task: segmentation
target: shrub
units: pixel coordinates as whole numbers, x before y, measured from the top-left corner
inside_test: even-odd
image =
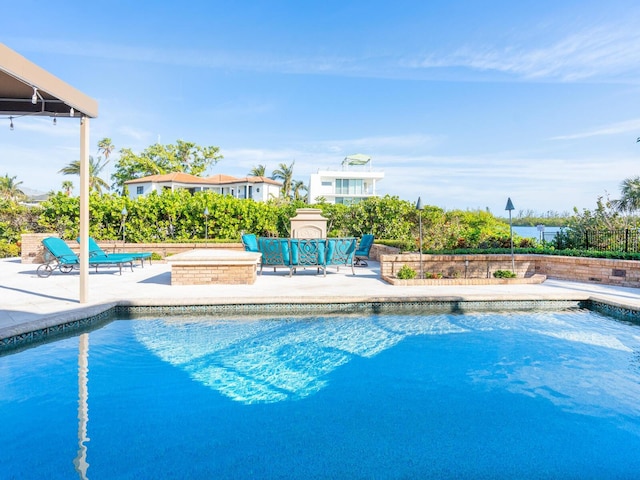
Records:
[[[0,258],[9,258],[16,257],[20,256],[20,247],[16,244],[9,243],[4,240],[0,240]]]
[[[517,275],[513,272],[509,270],[496,270],[492,275],[496,278],[515,278],[516,276]]]
[[[432,272],[426,272],[423,276],[427,279],[439,279],[443,278],[443,274],[442,273]]]
[[[405,264],[397,273],[397,278],[405,280],[410,279],[414,279],[417,275],[416,271],[407,265]]]

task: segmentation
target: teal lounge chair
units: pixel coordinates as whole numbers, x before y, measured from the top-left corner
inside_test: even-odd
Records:
[[[369,264],[365,261],[369,259],[370,250],[374,242],[374,234],[366,234],[362,236],[362,237],[354,255],[355,257],[355,266],[366,266]]]
[[[48,277],[57,269],[64,273],[68,273],[75,269],[79,269],[80,263],[78,256],[72,251],[65,241],[57,237],[48,237],[42,240],[45,250],[44,255],[45,259],[45,263],[37,267],[37,273],[39,277]],[[89,265],[96,267],[96,273],[99,266],[118,266],[120,274],[122,274],[122,264],[129,264],[133,272],[133,260],[135,259],[131,257],[120,257],[115,259],[105,256],[95,255],[89,258]]]
[[[151,265],[151,260],[152,252],[135,252],[131,253],[127,252],[123,253],[108,253],[101,249],[101,248],[93,238],[94,237],[89,237],[89,254],[90,258],[96,256],[107,257],[114,260],[121,258],[132,258],[141,262],[141,266],[144,267],[144,261],[148,260]],[[77,238],[78,243],[80,243],[80,238]]]

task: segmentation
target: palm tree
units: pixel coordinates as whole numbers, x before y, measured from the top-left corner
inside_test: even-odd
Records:
[[[91,156],[89,156],[89,190],[101,194],[103,188],[109,190],[109,184],[99,176],[101,172],[105,167],[107,162],[102,163],[102,158],[100,157],[96,160]],[[66,175],[80,175],[80,160],[70,162],[66,167],[65,167],[57,172]]]
[[[302,201],[307,202],[308,194],[303,192],[308,192],[308,188],[303,181],[297,180],[292,181],[292,189],[293,199]]]
[[[25,198],[26,196],[22,190],[18,187],[24,182],[16,182],[16,176],[11,177],[7,174],[4,175],[6,176],[0,177],[0,197],[8,200],[17,201]]]
[[[261,177],[265,177],[266,175],[266,166],[264,165],[257,165],[259,166],[254,166],[249,173],[249,176]]]
[[[291,189],[293,177],[293,167],[295,163],[295,159],[288,167],[285,163],[280,163],[279,168],[272,172],[272,179],[277,180],[282,180],[283,185],[282,196],[286,198],[291,198]]]
[[[105,160],[105,164],[109,161],[109,157],[112,152],[115,148],[113,144],[111,139],[106,137],[104,138],[98,142],[98,152],[102,152],[104,156]]]
[[[67,196],[71,196],[72,191],[74,186],[73,187],[73,182],[69,181],[70,180],[66,180],[62,182],[62,190],[64,191]]]
[[[615,207],[618,211],[631,213],[640,210],[640,176],[636,176],[634,177],[623,180],[620,186],[621,192],[621,198],[612,202]]]
[[[640,176],[624,179],[620,185],[620,194],[622,195],[619,200],[614,200],[613,202],[617,210],[623,212],[628,212],[630,213],[640,209]]]

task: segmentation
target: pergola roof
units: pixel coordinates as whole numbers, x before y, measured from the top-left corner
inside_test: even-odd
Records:
[[[17,116],[27,115],[89,117],[94,118],[98,116],[98,102],[28,60],[0,42],[0,115]],[[35,91],[36,103],[31,102]]]
[[[80,218],[79,223],[80,249],[80,278],[79,301],[85,304],[88,300],[88,276],[89,194],[89,120],[98,116],[98,102],[28,60],[0,42],[0,114],[10,117],[31,116],[68,116],[80,118]]]

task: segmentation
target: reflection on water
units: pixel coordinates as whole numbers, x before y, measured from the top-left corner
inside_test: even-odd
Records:
[[[87,480],[87,472],[89,465],[87,461],[87,448],[86,444],[89,440],[87,433],[88,419],[88,378],[89,334],[85,333],[79,336],[78,367],[78,450],[77,455],[73,462],[76,471],[81,480]]]
[[[462,342],[466,333],[511,331],[548,346],[550,339],[557,350],[543,353],[541,357],[532,359],[524,349],[511,351],[509,356],[493,364],[469,366],[468,376],[471,382],[480,382],[490,388],[502,388],[515,393],[545,398],[559,406],[573,411],[595,415],[606,409],[640,416],[640,371],[634,363],[640,349],[640,332],[626,325],[611,321],[592,323],[593,318],[577,312],[543,312],[538,314],[490,313],[464,314],[375,316],[363,318],[349,316],[291,320],[258,320],[162,319],[134,322],[135,338],[162,360],[182,369],[194,379],[236,401],[246,403],[267,403],[304,398],[322,389],[328,383],[328,374],[357,357],[372,357],[412,336],[459,334]],[[604,371],[602,366],[621,354],[628,359],[627,367]]]
[[[460,332],[462,329],[448,322],[445,316],[431,318],[431,322],[405,323],[398,316],[393,323],[380,318],[365,319],[349,317],[300,321],[275,320],[271,321],[207,320],[180,321],[176,320],[136,322],[135,333],[138,340],[163,360],[184,369],[193,378],[234,400],[247,403],[262,402],[274,402],[305,397],[323,388],[328,374],[354,357],[371,357],[395,345],[408,335]]]

